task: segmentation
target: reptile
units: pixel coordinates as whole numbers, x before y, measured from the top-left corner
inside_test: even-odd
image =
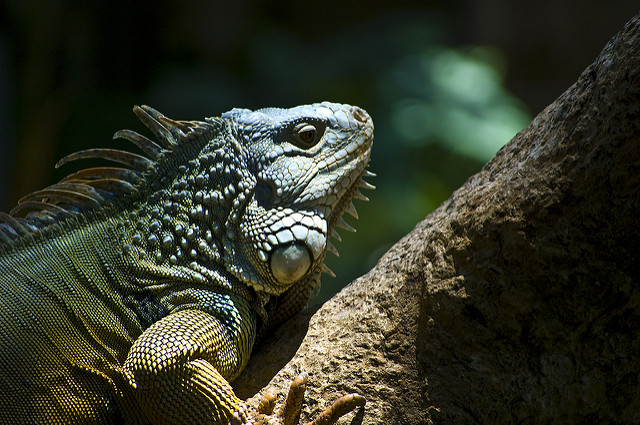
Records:
[[[351,228],[343,219],[344,212],[357,216],[352,199],[366,199],[359,189],[374,187],[365,181],[373,137],[372,119],[362,108],[325,102],[291,108],[236,109],[202,121],[176,121],[145,105],[132,110],[154,136],[146,136],[131,130],[120,130],[113,136],[132,143],[138,149],[91,148],[64,156],[56,168],[77,160],[100,159],[108,164],[80,169],[53,185],[23,197],[10,213],[0,213],[0,424],[155,424],[298,423],[307,376],[303,374],[294,379],[284,406],[276,411],[274,390],[269,390],[256,407],[250,407],[235,395],[229,383],[237,377],[262,337],[302,309],[319,287],[321,272],[332,273],[324,264],[326,252],[337,252],[329,237],[339,238],[336,227]],[[314,420],[314,424],[332,424],[341,416],[366,402],[360,394],[347,394]]]

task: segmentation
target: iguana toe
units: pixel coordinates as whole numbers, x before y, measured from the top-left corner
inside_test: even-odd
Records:
[[[308,377],[307,373],[301,373],[292,382],[285,403],[277,414],[272,414],[275,407],[277,394],[273,388],[269,388],[260,402],[256,411],[250,412],[244,407],[233,415],[229,423],[231,425],[246,424],[259,425],[294,425],[298,424]],[[340,418],[358,407],[365,406],[366,398],[358,394],[353,393],[344,396],[335,401],[332,406],[324,411],[314,420],[306,425],[331,425],[336,423]]]

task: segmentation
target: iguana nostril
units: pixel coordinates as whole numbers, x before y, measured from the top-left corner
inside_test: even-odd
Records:
[[[360,123],[366,123],[370,121],[371,119],[367,112],[362,109],[358,107],[353,107],[351,112],[352,112],[353,117]]]

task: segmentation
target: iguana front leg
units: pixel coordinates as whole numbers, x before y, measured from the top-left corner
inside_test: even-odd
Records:
[[[244,360],[250,351],[239,348],[252,345],[250,341],[243,340],[242,333],[236,336],[212,315],[198,310],[185,310],[171,314],[149,327],[134,343],[124,364],[124,369],[143,415],[152,423],[158,425],[178,423],[188,425],[239,423],[270,424],[297,424],[307,379],[305,374],[299,377],[292,383],[286,403],[278,413],[274,414],[275,396],[273,391],[269,391],[257,411],[251,410],[236,396],[225,377],[235,376],[244,365]],[[333,406],[318,417],[312,424],[332,424],[341,416],[365,403],[363,397],[356,395],[348,395],[338,400]]]
[[[124,368],[144,416],[154,424],[222,424],[227,422],[230,414],[243,406],[243,402],[237,398],[225,377],[235,376],[243,366],[253,341],[246,340],[250,332],[234,334],[212,315],[198,310],[184,310],[169,315],[152,325],[135,341],[125,361]]]

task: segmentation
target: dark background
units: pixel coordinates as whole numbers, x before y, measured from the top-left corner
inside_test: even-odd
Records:
[[[379,189],[366,193],[372,202],[357,204],[361,220],[347,219],[359,229],[356,235],[342,233],[341,258],[328,260],[338,279],[324,278],[322,299],[370,268],[384,251],[489,160],[497,150],[576,80],[608,41],[637,11],[636,1],[573,0],[519,1],[381,1],[353,2],[329,0],[322,2],[280,1],[207,1],[203,0],[118,2],[56,0],[40,1],[4,0],[0,7],[0,208],[7,212],[21,196],[63,178],[74,166],[53,170],[57,159],[80,148],[104,146],[126,147],[110,139],[119,128],[143,129],[130,111],[133,104],[149,104],[174,119],[198,119],[219,114],[234,107],[292,106],[324,100],[355,104],[369,110],[377,127],[371,167],[379,176],[371,180]]]

